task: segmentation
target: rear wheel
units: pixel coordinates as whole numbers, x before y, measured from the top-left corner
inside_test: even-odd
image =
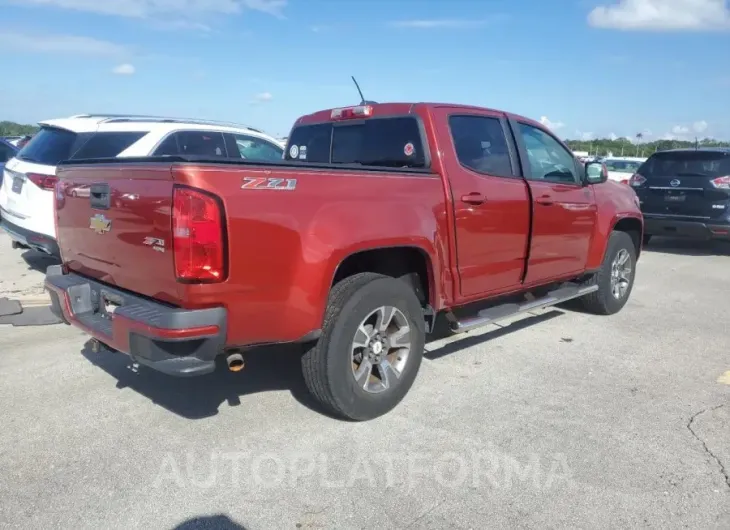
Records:
[[[598,290],[579,299],[586,310],[595,314],[608,315],[614,314],[621,310],[628,300],[633,287],[635,275],[636,253],[633,240],[627,233],[616,231],[610,235],[604,260],[601,269],[593,275],[586,285],[598,285]]]
[[[346,278],[333,287],[327,309],[321,339],[302,357],[303,375],[308,388],[315,398],[332,413],[343,418],[359,421],[372,419],[387,413],[398,405],[413,384],[421,363],[425,341],[425,324],[420,303],[413,289],[402,280],[371,273],[362,273]]]

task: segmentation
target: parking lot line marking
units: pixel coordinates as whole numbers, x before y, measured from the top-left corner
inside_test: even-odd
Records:
[[[725,373],[720,376],[717,380],[717,382],[723,384],[730,385],[730,371],[726,371]]]

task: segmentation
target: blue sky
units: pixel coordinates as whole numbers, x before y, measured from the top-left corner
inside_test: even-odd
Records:
[[[348,76],[355,74],[367,98],[379,101],[444,101],[500,108],[543,120],[565,138],[645,134],[645,138],[709,136],[730,139],[730,5],[724,0],[0,0],[0,69],[0,118],[27,123],[84,112],[144,113],[228,120],[251,124],[284,136],[297,116],[320,109],[357,103],[359,98]]]

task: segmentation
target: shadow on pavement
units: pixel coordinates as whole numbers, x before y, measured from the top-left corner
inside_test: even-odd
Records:
[[[35,250],[25,250],[21,256],[28,266],[30,270],[34,270],[45,274],[48,267],[54,265],[60,264],[60,261],[54,257]]]
[[[555,309],[553,309],[541,314],[528,316],[512,323],[480,335],[464,336],[454,342],[449,343],[437,349],[429,350],[424,353],[424,358],[431,360],[435,360],[471,347],[486,343],[490,341],[524,329],[537,324],[547,321],[565,314],[565,312]],[[433,334],[427,344],[435,341],[453,336],[448,330],[448,327],[445,322],[439,321]]]
[[[702,240],[680,239],[661,237],[653,237],[649,243],[643,247],[643,252],[648,252],[670,254],[693,256],[730,256],[730,242],[718,240]]]
[[[300,360],[302,352],[301,345],[272,346],[253,349],[247,353],[245,369],[237,373],[230,372],[225,365],[225,358],[219,357],[219,364],[215,372],[202,376],[187,378],[168,376],[142,366],[136,372],[131,369],[131,360],[126,354],[102,350],[94,354],[88,341],[81,353],[91,362],[116,379],[118,389],[130,388],[170,411],[183,417],[191,419],[201,419],[216,415],[221,404],[226,403],[230,406],[239,406],[241,396],[271,391],[288,390],[297,401],[320,414],[325,414],[318,404],[310,395],[302,376]]]
[[[298,402],[314,411],[331,417],[310,394],[304,382],[300,364],[302,345],[278,345],[253,349],[248,352],[246,359],[246,369],[235,374],[228,370],[223,357],[218,358],[219,364],[215,372],[202,376],[187,378],[179,378],[165,375],[143,366],[134,371],[129,357],[122,353],[102,350],[98,353],[93,353],[90,340],[85,345],[81,353],[92,363],[116,379],[118,389],[130,388],[173,413],[189,419],[201,419],[217,415],[220,405],[241,406],[241,396],[270,391],[288,390]],[[434,360],[470,347],[475,346],[565,314],[561,311],[553,309],[545,313],[527,317],[486,334],[475,336],[465,336],[454,342],[424,353],[425,359]],[[439,319],[435,333],[428,338],[427,344],[451,336],[445,319]]]
[[[190,519],[174,527],[172,530],[246,530],[246,527],[237,523],[225,515],[215,515],[213,516],[203,516]]]

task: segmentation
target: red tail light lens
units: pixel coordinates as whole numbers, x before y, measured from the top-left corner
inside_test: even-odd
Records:
[[[636,173],[629,179],[629,185],[633,187],[639,187],[643,185],[646,181],[647,180],[645,177],[640,174]]]
[[[55,186],[59,179],[54,175],[54,176],[38,174],[34,173],[27,173],[26,176],[28,179],[41,189],[51,191],[55,190]]]
[[[174,260],[177,279],[182,282],[195,283],[206,283],[223,281],[225,277],[225,244],[222,206],[216,198],[200,191],[188,188],[176,187],[173,193],[173,213],[172,220]]]
[[[730,176],[722,176],[712,180],[711,183],[715,188],[721,189],[725,189],[730,190]]]

